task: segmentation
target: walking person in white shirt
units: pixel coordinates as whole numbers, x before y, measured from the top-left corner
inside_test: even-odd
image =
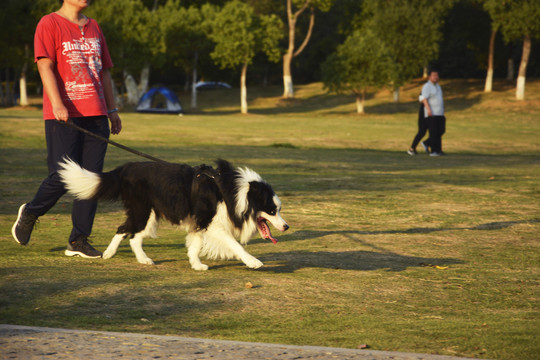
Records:
[[[442,136],[445,132],[446,120],[444,113],[444,103],[442,90],[438,82],[439,80],[439,73],[435,70],[431,70],[429,74],[428,80],[422,89],[422,93],[425,115],[429,132],[429,137],[426,141],[422,142],[424,149],[432,156],[439,156],[444,155],[442,148]]]

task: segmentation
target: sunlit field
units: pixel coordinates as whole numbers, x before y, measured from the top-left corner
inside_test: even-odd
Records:
[[[205,261],[211,268],[204,273],[191,270],[184,245],[185,232],[163,222],[157,239],[147,239],[143,248],[156,266],[138,264],[126,241],[112,260],[91,260],[63,256],[71,226],[71,197],[65,196],[40,222],[28,247],[18,246],[10,234],[20,204],[30,201],[46,172],[46,155],[39,99],[33,99],[33,107],[0,109],[0,253],[0,323],[109,331],[118,331],[274,343],[355,348],[366,343],[370,349],[426,353],[497,359],[534,359],[540,354],[539,330],[540,158],[540,81],[528,80],[525,101],[516,102],[512,83],[496,82],[493,93],[484,94],[482,81],[442,80],[447,112],[447,132],[443,138],[444,157],[429,157],[419,146],[417,157],[405,153],[416,132],[417,97],[423,81],[417,80],[402,88],[400,104],[392,104],[392,94],[385,90],[369,95],[364,115],[357,115],[353,97],[324,94],[320,84],[298,86],[295,100],[282,100],[280,87],[248,87],[249,115],[239,115],[239,89],[200,92],[198,109],[190,109],[188,94],[179,94],[186,111],[183,116],[139,114],[126,109],[121,114],[125,130],[111,139],[167,161],[196,165],[222,158],[257,171],[271,184],[283,202],[282,214],[292,228],[284,234],[274,230],[278,245],[255,237],[246,249],[266,265],[253,271],[238,261]],[[102,252],[125,217],[119,203],[100,203],[91,243]],[[146,161],[111,145],[106,158],[106,172],[127,161]]]

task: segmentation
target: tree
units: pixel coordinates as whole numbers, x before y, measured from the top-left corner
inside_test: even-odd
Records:
[[[501,24],[497,21],[492,20],[497,18],[496,7],[493,0],[482,0],[484,9],[488,12],[491,18],[491,33],[489,45],[489,50],[488,61],[487,72],[484,89],[484,92],[491,92],[492,88],[494,68],[494,64],[493,62],[494,56],[495,40],[499,25]]]
[[[492,19],[492,28],[500,28],[505,41],[509,42],[522,40],[523,42],[521,59],[516,87],[516,99],[520,100],[524,100],[525,92],[526,72],[530,54],[532,38],[540,38],[540,23],[538,20],[540,16],[540,3],[536,0],[516,0],[512,1],[490,0],[484,0],[484,7],[489,13]]]
[[[163,60],[159,56],[161,43],[159,39],[162,35],[157,26],[159,20],[156,13],[147,8],[141,0],[116,0],[111,2],[101,2],[97,1],[90,6],[86,12],[88,16],[97,19],[105,35],[111,55],[115,66],[112,70],[114,75],[122,77],[128,94],[128,103],[136,105],[141,96],[146,90],[148,86],[150,66],[151,62]],[[133,72],[140,72],[139,86],[133,76]]]
[[[278,47],[278,40],[283,37],[281,20],[276,15],[256,15],[252,7],[238,0],[233,0],[225,5],[215,16],[209,18],[210,29],[209,38],[216,43],[214,50],[211,54],[212,58],[223,68],[235,68],[241,65],[241,112],[245,114],[248,110],[246,80],[248,66],[252,61],[257,52],[261,51],[265,53],[271,61],[279,62],[280,54]]]
[[[287,2],[288,39],[288,46],[283,58],[283,72],[284,92],[283,97],[288,98],[293,98],[294,96],[293,83],[291,69],[291,65],[293,58],[299,55],[307,45],[311,37],[315,21],[315,7],[323,11],[329,11],[333,0],[286,0]],[[308,8],[310,12],[310,17],[309,26],[303,41],[297,49],[295,43],[296,33],[296,27],[299,16],[307,10]],[[298,8],[295,12],[293,9],[293,2]]]
[[[211,6],[207,6],[202,9],[192,6],[188,8],[181,7],[179,0],[168,0],[166,4],[157,10],[160,21],[159,26],[163,35],[161,52],[165,54],[167,64],[181,67],[186,71],[186,76],[189,80],[189,73],[191,73],[191,109],[197,109],[197,92],[195,86],[197,79],[199,56],[203,53],[210,54],[212,44],[206,35],[206,30],[204,26],[204,17],[203,12],[211,12],[206,15],[211,17],[215,8]]]
[[[20,105],[28,105],[27,96],[27,78],[29,66],[32,59],[33,37],[36,26],[39,20],[46,12],[38,13],[37,8],[47,10],[51,9],[49,2],[40,0],[7,0],[2,5],[2,10],[0,13],[0,23],[2,27],[0,31],[0,47],[8,50],[0,52],[0,68],[5,68],[5,87],[3,90],[0,82],[0,105],[11,106],[15,104],[15,99],[16,95],[14,91],[17,80],[19,85]],[[55,2],[56,8],[58,8],[58,2]],[[13,86],[10,85],[13,80]]]
[[[324,85],[329,91],[338,93],[351,92],[356,96],[357,113],[364,114],[364,105],[366,92],[369,87],[380,88],[390,84],[396,70],[395,63],[393,62],[392,53],[382,41],[368,28],[363,31],[357,30],[345,40],[343,44],[338,47],[335,53],[329,56],[322,67]]]
[[[399,88],[406,82],[418,74],[429,62],[437,57],[439,48],[439,43],[442,39],[443,16],[454,0],[431,1],[427,0],[413,0],[391,1],[365,0],[364,16],[367,22],[364,26],[373,29],[377,38],[384,42],[392,52],[394,61],[398,67],[393,79],[394,87],[394,101],[399,102]]]
[[[486,79],[485,83],[484,92],[491,92],[492,90],[493,77],[494,69],[494,56],[495,40],[497,32],[497,30],[492,27],[491,32],[489,45],[489,49],[488,62]]]

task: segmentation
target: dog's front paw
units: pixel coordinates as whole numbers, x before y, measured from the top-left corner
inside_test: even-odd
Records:
[[[253,257],[249,259],[247,259],[244,262],[248,268],[257,269],[263,266],[263,263],[259,260]]]
[[[103,252],[102,257],[104,259],[108,259],[112,258],[115,254],[115,252],[113,251],[109,251],[108,249]]]
[[[200,263],[198,264],[192,265],[192,269],[196,270],[197,271],[204,271],[208,270],[208,265],[207,265]]]
[[[147,265],[154,265],[154,264],[153,260],[147,257],[145,258],[137,259],[139,263]]]

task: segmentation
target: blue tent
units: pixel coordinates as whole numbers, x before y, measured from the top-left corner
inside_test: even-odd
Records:
[[[137,112],[157,113],[178,114],[184,111],[183,110],[179,100],[175,93],[165,87],[155,87],[146,92],[141,98],[136,109]]]

